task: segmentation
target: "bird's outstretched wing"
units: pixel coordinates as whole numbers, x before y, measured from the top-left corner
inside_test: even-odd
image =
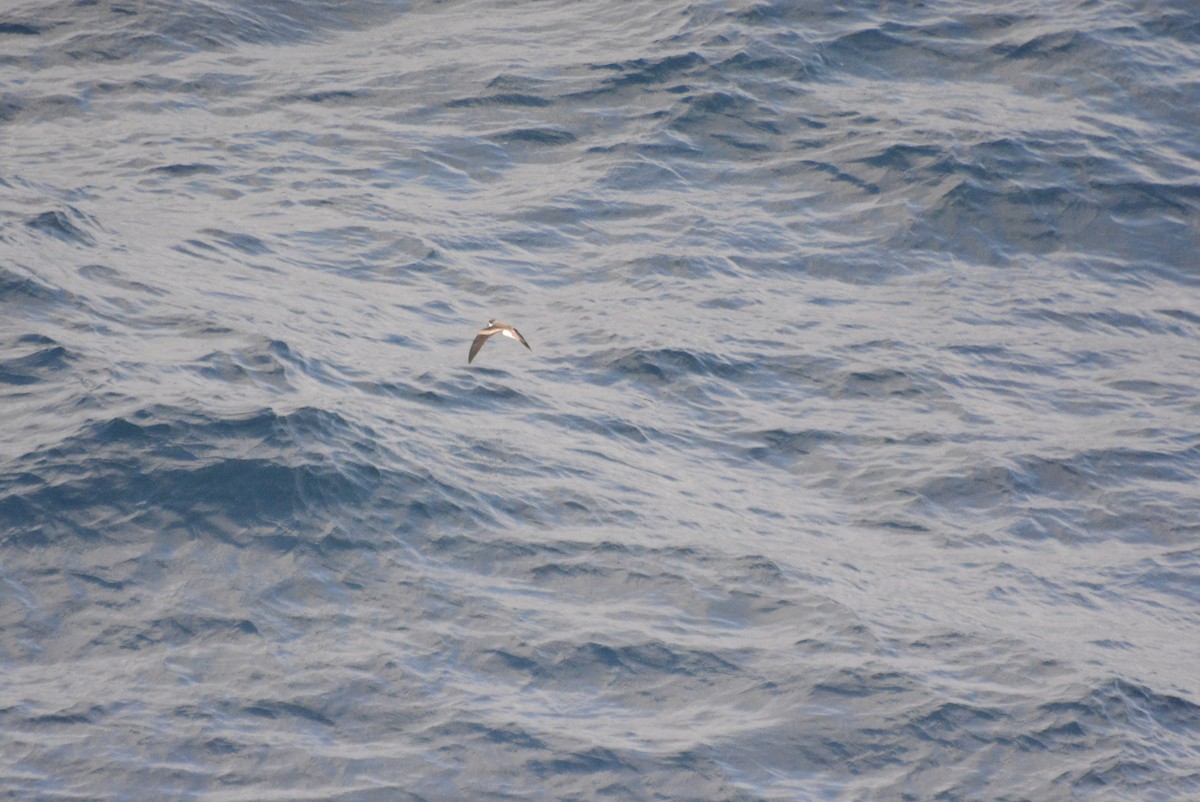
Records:
[[[522,335],[514,328],[509,327],[511,332],[520,343],[524,345],[527,349],[532,350],[531,347]],[[509,332],[505,332],[506,334]]]
[[[468,362],[470,364],[484,344],[492,334],[490,333],[480,332],[474,339],[469,351]]]

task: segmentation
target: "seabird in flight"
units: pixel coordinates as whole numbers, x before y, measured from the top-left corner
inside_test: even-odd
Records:
[[[467,362],[471,363],[484,344],[492,335],[499,334],[517,340],[528,349],[532,350],[525,338],[515,328],[500,321],[491,320],[485,328],[478,332],[471,345]]]

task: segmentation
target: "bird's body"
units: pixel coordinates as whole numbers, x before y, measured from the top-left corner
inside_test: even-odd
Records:
[[[478,332],[471,345],[467,362],[471,363],[484,344],[492,335],[499,334],[517,340],[528,349],[532,350],[525,338],[512,326],[492,319],[485,328]]]

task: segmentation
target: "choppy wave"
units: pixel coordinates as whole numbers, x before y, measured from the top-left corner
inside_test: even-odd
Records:
[[[0,784],[19,798],[596,799],[1181,799],[1200,795],[1197,661],[1200,312],[1196,312],[1198,28],[1187,5],[988,9],[965,3],[495,4],[464,2],[25,4],[0,13],[0,162],[0,633]],[[471,337],[491,317],[517,324],[533,349],[499,341],[466,365]]]

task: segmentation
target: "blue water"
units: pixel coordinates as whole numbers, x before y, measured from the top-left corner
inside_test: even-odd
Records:
[[[1200,798],[1200,22],[1192,2],[975,3],[593,2],[60,2],[11,4],[0,16],[0,798],[61,800],[1175,800]],[[533,349],[495,337],[468,367],[471,338],[492,317],[517,325]]]

